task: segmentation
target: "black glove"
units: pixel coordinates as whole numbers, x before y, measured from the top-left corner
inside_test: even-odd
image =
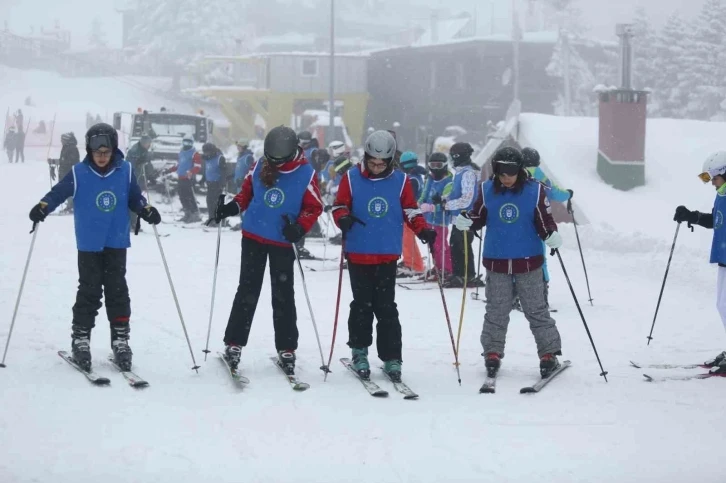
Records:
[[[233,200],[228,203],[223,205],[218,205],[215,215],[215,219],[216,223],[220,223],[224,219],[228,217],[238,215],[240,212],[240,208],[236,201]]]
[[[161,218],[160,214],[156,208],[150,205],[145,206],[138,214],[138,216],[148,223],[154,225],[161,223]]]
[[[568,201],[572,199],[574,195],[573,191],[574,190],[570,189],[565,190],[570,194],[570,197]]]
[[[417,236],[424,244],[428,244],[433,245],[437,237],[437,234],[435,230],[427,228],[420,232]]]
[[[686,207],[681,205],[676,208],[675,214],[673,220],[679,223],[686,222],[692,224],[697,224],[700,214],[698,211],[689,211]]]
[[[48,215],[47,207],[47,203],[44,202],[40,202],[34,206],[31,210],[29,214],[30,219],[35,223],[43,222]]]
[[[338,225],[343,235],[347,234],[347,233],[355,222],[355,219],[350,215],[345,215],[338,219]]]
[[[437,193],[435,193],[431,196],[431,200],[432,204],[436,205],[440,205],[444,203],[443,202],[441,194]]]
[[[305,235],[305,231],[303,227],[297,223],[291,223],[285,225],[283,229],[283,235],[288,241],[292,243],[296,243],[300,241]]]
[[[332,210],[332,205],[325,205],[324,208],[324,212],[327,213],[331,212]]]

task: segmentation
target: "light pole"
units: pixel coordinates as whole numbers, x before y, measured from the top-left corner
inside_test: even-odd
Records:
[[[335,132],[335,42],[335,15],[334,0],[330,0],[330,70],[329,77],[330,81],[329,90],[329,122],[327,139],[326,141],[328,144],[334,140]]]
[[[517,8],[517,0],[512,0],[511,4],[512,16],[512,30],[513,52],[513,96],[515,101],[519,99],[520,77],[520,33]]]

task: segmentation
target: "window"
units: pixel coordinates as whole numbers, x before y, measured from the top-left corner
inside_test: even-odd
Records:
[[[307,77],[318,77],[318,59],[303,59],[302,64],[302,76]]]

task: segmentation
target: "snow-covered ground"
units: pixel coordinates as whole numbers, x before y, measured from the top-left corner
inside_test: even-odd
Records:
[[[449,337],[438,291],[396,291],[404,334],[404,378],[422,397],[417,401],[404,401],[376,372],[373,377],[392,393],[388,399],[373,399],[337,361],[325,384],[299,275],[296,281],[300,339],[298,375],[313,387],[304,393],[294,393],[268,359],[274,352],[268,280],[263,289],[243,366],[252,384],[237,390],[216,358],[239,275],[239,233],[224,232],[209,360],[203,363],[215,250],[215,234],[163,224],[158,230],[171,235],[162,240],[200,370],[194,373],[154,237],[147,232],[133,239],[127,264],[132,303],[132,343],[137,371],[151,382],[151,387],[135,392],[105,362],[110,337],[102,310],[92,342],[96,370],[113,379],[110,388],[93,387],[54,353],[69,348],[71,312],[77,281],[72,217],[51,216],[40,228],[5,368],[0,370],[0,442],[5,456],[0,459],[0,482],[40,482],[371,482],[651,482],[692,481],[718,483],[725,473],[717,456],[726,426],[722,411],[726,387],[724,379],[648,384],[628,362],[699,362],[726,348],[726,337],[713,305],[715,270],[707,264],[705,229],[681,233],[651,346],[645,346],[673,232],[672,210],[680,202],[707,210],[714,193],[695,178],[703,156],[665,137],[671,147],[648,161],[648,187],[628,193],[614,192],[594,179],[595,147],[563,130],[533,135],[551,125],[551,120],[524,116],[524,130],[563,184],[572,188],[592,224],[580,228],[595,306],[589,305],[572,226],[562,226],[565,245],[561,252],[611,382],[605,384],[559,266],[551,259],[551,300],[562,336],[565,356],[574,365],[539,395],[519,395],[519,388],[538,379],[535,345],[522,314],[513,313],[506,353],[496,395],[477,394],[484,375],[479,338],[485,305],[467,298],[461,343],[461,387],[457,383]],[[6,338],[30,239],[27,212],[49,188],[43,154],[23,165],[0,163],[0,179],[7,180],[0,194],[0,274],[0,338]],[[305,273],[327,359],[333,327],[337,271]],[[346,273],[335,358],[347,356],[347,307],[351,297]],[[462,291],[448,290],[447,298],[456,332]],[[322,244],[307,244],[315,254],[324,255]],[[673,130],[685,131],[686,124],[674,123]],[[327,257],[334,256],[336,248],[327,246]],[[707,140],[715,148],[721,135]],[[677,374],[689,371],[650,371]],[[687,188],[692,178],[699,187]]]

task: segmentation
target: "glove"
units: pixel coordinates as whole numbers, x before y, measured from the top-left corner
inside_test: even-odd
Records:
[[[332,205],[325,205],[324,208],[324,212],[327,213],[331,212],[332,210]]]
[[[549,248],[553,249],[557,249],[561,247],[562,243],[562,239],[560,235],[556,230],[549,235],[545,241],[545,243]]]
[[[435,230],[428,228],[426,228],[417,235],[420,240],[425,244],[433,245],[437,237],[437,234]]]
[[[435,207],[433,204],[427,203],[422,203],[419,207],[422,212],[425,213],[430,213],[435,211]]]
[[[693,211],[688,210],[685,206],[677,206],[673,220],[679,223],[686,222],[692,224],[697,224],[700,214],[698,211]]]
[[[48,215],[47,207],[47,203],[41,201],[32,208],[29,214],[30,219],[35,223],[43,222]]]
[[[572,199],[574,195],[573,191],[574,190],[570,189],[565,190],[570,194],[570,197],[568,201]]]
[[[161,218],[160,214],[156,208],[150,205],[145,206],[138,214],[138,216],[148,223],[154,225],[161,223]]]
[[[435,193],[431,196],[431,200],[433,204],[438,205],[444,204],[441,194],[437,193]]]
[[[215,215],[215,219],[216,223],[220,223],[224,219],[228,217],[238,215],[240,212],[240,208],[236,201],[233,200],[228,203],[217,207]]]
[[[457,229],[461,231],[468,231],[473,224],[472,220],[463,214],[459,214],[456,218],[454,224]]]
[[[338,219],[338,225],[344,236],[350,229],[355,221],[353,217],[349,215],[345,215]]]
[[[283,229],[283,235],[288,241],[292,243],[296,243],[300,241],[305,235],[305,230],[300,224],[296,223],[291,223],[285,225]]]

